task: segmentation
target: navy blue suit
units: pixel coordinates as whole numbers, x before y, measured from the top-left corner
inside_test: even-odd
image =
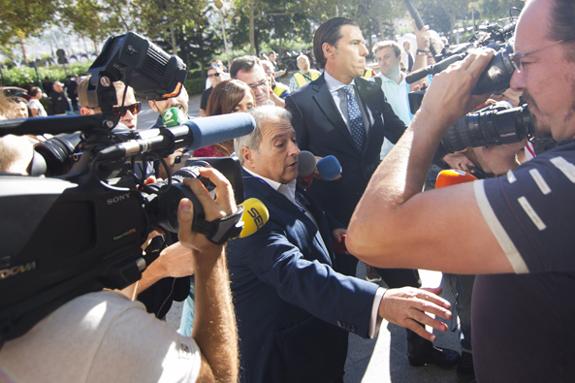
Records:
[[[264,202],[270,211],[270,221],[255,234],[247,238],[229,241],[227,248],[227,255],[240,340],[241,382],[334,382],[342,379],[347,349],[348,330],[367,338],[372,307],[377,285],[358,279],[344,276],[332,270],[333,254],[329,249],[331,233],[324,215],[299,189],[296,194],[299,202],[311,212],[318,225],[314,224],[303,211],[261,179],[244,173],[244,192],[246,198],[255,197]],[[325,246],[318,238],[320,234],[325,241]]]

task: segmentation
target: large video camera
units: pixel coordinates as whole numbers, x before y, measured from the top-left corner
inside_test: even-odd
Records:
[[[181,147],[190,150],[214,144],[250,133],[254,127],[254,119],[247,113],[201,118],[173,127],[161,127],[144,138],[127,135],[116,128],[119,118],[113,114],[113,106],[124,102],[117,99],[113,81],[120,81],[133,88],[137,97],[148,99],[165,99],[179,95],[186,76],[186,67],[178,57],[169,55],[143,37],[131,32],[108,40],[90,69],[89,97],[95,97],[103,113],[98,115],[35,118],[0,122],[0,134],[56,134],[58,139],[49,143],[47,151],[57,155],[47,162],[47,174],[58,174],[58,178],[43,178],[27,176],[1,175],[0,202],[3,251],[0,257],[0,344],[23,334],[42,318],[66,302],[80,295],[105,288],[123,288],[138,280],[150,260],[143,257],[141,247],[151,229],[159,226],[170,231],[177,231],[176,206],[184,195],[196,203],[194,222],[209,228],[195,196],[181,184],[183,177],[198,177],[196,165],[217,167],[231,182],[238,202],[243,199],[239,164],[232,158],[213,159],[181,169],[166,181],[126,188],[114,184],[114,173],[127,162],[135,160],[160,160]],[[223,229],[235,232],[242,228],[236,219]],[[214,242],[230,233],[214,232]]]
[[[444,150],[449,153],[458,151],[470,147],[474,147],[507,144],[517,142],[525,138],[532,136],[534,131],[532,120],[526,105],[514,108],[507,102],[503,101],[488,106],[485,108],[467,115],[461,118],[452,126],[447,131],[442,138],[441,145]]]

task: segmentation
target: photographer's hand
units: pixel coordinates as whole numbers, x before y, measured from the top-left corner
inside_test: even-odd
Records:
[[[192,251],[195,263],[195,303],[196,313],[193,328],[193,336],[202,353],[202,364],[198,381],[237,382],[239,370],[237,332],[223,245],[214,244],[202,234],[193,231],[193,205],[189,199],[181,199],[178,211],[179,231],[178,235],[181,244]],[[186,179],[183,183],[192,190],[204,209],[206,221],[210,221],[227,216],[235,212],[237,208],[230,183],[220,172],[211,168],[200,168],[200,175],[210,180],[215,186],[216,199],[212,199],[208,191],[198,179]]]
[[[347,247],[354,256],[371,265],[390,268],[426,268],[460,273],[509,272],[513,270],[509,262],[484,219],[476,201],[472,183],[421,193],[430,164],[445,131],[480,100],[471,95],[472,90],[493,55],[493,51],[485,50],[471,53],[461,62],[455,64],[435,77],[414,119],[399,141],[376,170],[354,212],[348,227]],[[493,255],[487,263],[485,254]],[[458,238],[455,246],[452,238]]]
[[[490,49],[472,51],[464,60],[452,64],[449,68],[435,76],[423,99],[420,109],[416,115],[421,115],[419,119],[425,121],[421,128],[439,130],[436,134],[440,135],[459,118],[471,110],[477,105],[485,101],[486,96],[472,96],[471,92],[483,71],[494,55],[494,51]]]

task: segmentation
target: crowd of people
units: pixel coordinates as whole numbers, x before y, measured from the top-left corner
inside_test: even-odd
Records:
[[[48,315],[25,334],[0,347],[0,378],[12,382],[43,381],[101,381],[344,382],[349,333],[375,339],[384,320],[406,328],[407,359],[412,366],[436,365],[483,382],[566,382],[574,380],[571,319],[575,319],[575,306],[569,297],[574,280],[569,247],[570,197],[575,180],[572,141],[575,135],[575,31],[570,16],[575,16],[575,4],[566,0],[528,0],[518,20],[511,60],[515,68],[508,90],[500,95],[471,96],[474,85],[493,57],[491,49],[474,50],[441,73],[408,85],[406,74],[434,63],[431,46],[441,45],[425,27],[402,39],[378,41],[369,50],[357,22],[338,16],[319,25],[313,37],[313,55],[299,54],[296,73],[287,74],[275,54],[235,57],[227,66],[215,59],[206,70],[206,90],[201,94],[200,117],[248,111],[254,119],[256,128],[248,135],[186,153],[190,157],[234,157],[240,163],[244,199],[257,198],[269,209],[269,221],[252,235],[216,243],[206,226],[218,226],[239,212],[230,182],[214,168],[201,168],[199,173],[214,185],[215,199],[198,179],[185,181],[204,209],[206,222],[201,228],[192,223],[193,204],[185,198],[178,204],[179,235],[161,234],[168,242],[158,259],[143,272],[140,282],[122,291],[98,291],[76,297]],[[471,148],[437,157],[438,148],[445,131],[462,115],[503,98],[512,104],[527,103],[538,134],[551,135],[558,145],[537,155],[525,140],[510,144]],[[87,77],[49,84],[50,95],[33,86],[24,94],[0,96],[0,114],[7,119],[71,113],[91,115],[103,112]],[[433,345],[436,335],[426,330],[448,331],[446,320],[452,320],[451,303],[440,296],[441,289],[421,289],[418,268],[442,271],[455,286],[461,334],[461,353]],[[0,138],[0,173],[29,175],[34,143],[46,137],[30,139],[8,135]],[[123,185],[141,186],[150,178],[167,178],[184,154],[181,150],[161,160],[125,164]],[[117,103],[112,110],[124,130],[137,131],[141,105],[131,87],[114,82]],[[323,179],[316,168],[312,182],[301,182],[299,164],[303,151],[311,152],[318,160],[335,155],[343,170],[336,180]],[[474,181],[422,192],[432,162]],[[163,126],[165,114],[177,110],[188,120],[189,97],[185,89],[176,97],[147,104],[159,117],[153,127]],[[185,300],[178,333],[162,322],[173,300]],[[426,88],[426,94],[417,112],[407,94]],[[358,259],[370,267],[367,278],[357,277]]]

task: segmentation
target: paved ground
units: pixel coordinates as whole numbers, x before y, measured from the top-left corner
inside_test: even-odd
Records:
[[[345,383],[456,383],[466,383],[471,380],[459,378],[454,370],[443,370],[433,366],[417,367],[410,367],[406,357],[405,331],[397,326],[384,322],[381,327],[378,339],[369,340],[361,338],[355,335],[350,335],[350,343],[346,365]],[[445,334],[438,334],[436,345],[459,350],[458,336],[456,332],[449,332]],[[420,275],[424,286],[432,287],[440,285],[441,280],[441,274],[436,272],[420,271]],[[138,126],[144,128],[151,126],[157,118],[156,114],[145,105],[139,117]],[[181,304],[175,304],[167,317],[168,322],[177,328],[181,312]],[[190,115],[197,115],[199,110],[199,96],[192,96],[190,100]],[[448,286],[444,286],[444,297],[453,303],[453,293]],[[358,268],[358,276],[363,277],[365,273],[365,269],[361,264]]]

